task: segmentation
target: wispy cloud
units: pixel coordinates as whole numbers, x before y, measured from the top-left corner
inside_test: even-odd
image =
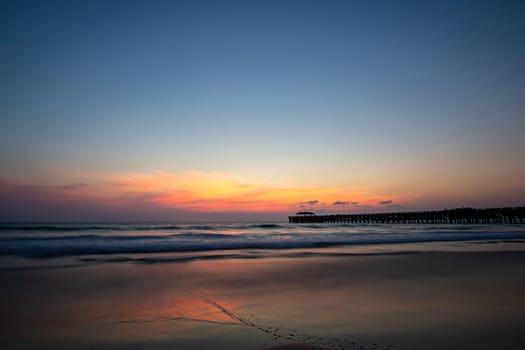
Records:
[[[300,202],[301,205],[304,205],[313,206],[319,203],[319,201],[317,200],[309,200],[311,201]]]
[[[261,184],[227,173],[209,173],[197,172],[171,173],[159,171],[154,171],[147,173],[139,173],[115,175],[92,175],[83,178],[81,182],[76,182],[60,185],[27,185],[14,182],[0,182],[0,209],[12,208],[16,202],[20,212],[33,210],[43,212],[52,208],[58,212],[67,212],[74,209],[88,208],[97,212],[123,211],[137,213],[169,212],[220,213],[286,213],[295,211],[298,207],[312,209],[330,211],[331,206],[361,208],[377,204],[382,205],[392,204],[394,200],[385,200],[379,197],[345,188],[329,188],[272,186],[265,182]],[[335,199],[342,196],[359,197],[359,201],[344,201]],[[317,199],[303,200],[307,197]]]

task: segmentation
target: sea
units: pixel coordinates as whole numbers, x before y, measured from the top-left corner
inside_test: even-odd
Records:
[[[396,224],[296,224],[280,222],[276,223],[0,223],[0,257],[43,258],[82,257],[86,260],[93,256],[124,261],[128,259],[133,260],[138,253],[142,261],[170,261],[202,259],[211,259],[221,257],[255,257],[298,252],[303,255],[310,251],[314,254],[323,254],[336,247],[350,247],[359,248],[360,253],[370,251],[379,246],[388,246],[393,247],[409,243],[461,242],[475,245],[520,242],[525,241],[525,225],[506,225],[502,224],[482,225]]]

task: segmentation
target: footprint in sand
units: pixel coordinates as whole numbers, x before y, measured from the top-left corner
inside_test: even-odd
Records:
[[[370,343],[366,344],[357,342],[352,335],[347,334],[343,337],[324,337],[314,336],[307,334],[302,334],[294,329],[289,329],[282,326],[272,326],[257,322],[253,319],[243,314],[234,312],[228,309],[216,302],[211,300],[204,300],[208,303],[216,307],[221,312],[236,321],[247,326],[251,327],[268,334],[272,337],[274,341],[279,341],[283,340],[292,343],[299,343],[314,346],[319,346],[327,349],[342,350],[346,349],[351,350],[396,350],[395,345],[389,344],[382,346],[377,343]]]

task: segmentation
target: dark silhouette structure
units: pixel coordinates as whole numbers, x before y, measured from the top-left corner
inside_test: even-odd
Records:
[[[289,216],[289,223],[354,223],[358,224],[369,223],[394,224],[525,224],[525,207],[506,207],[504,208],[488,208],[484,209],[466,208],[461,208],[430,211],[401,212],[383,213],[355,214],[315,215],[303,215]]]

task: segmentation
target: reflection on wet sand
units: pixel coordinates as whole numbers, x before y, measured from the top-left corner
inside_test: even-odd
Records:
[[[0,348],[107,349],[257,349],[300,344],[328,349],[467,349],[518,349],[525,343],[525,304],[522,297],[525,293],[525,253],[520,251],[498,252],[467,252],[455,251],[385,255],[288,258],[230,259],[176,263],[140,264],[127,262],[95,264],[66,268],[11,270],[0,270],[3,286],[0,290],[2,312],[0,316]]]

